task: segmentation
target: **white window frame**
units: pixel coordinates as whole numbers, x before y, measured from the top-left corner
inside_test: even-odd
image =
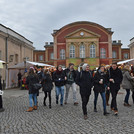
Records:
[[[70,51],[69,56],[71,58],[75,58],[75,47],[73,44],[71,46],[70,44],[69,53]]]
[[[60,52],[60,59],[65,59],[65,49],[61,49]]]
[[[80,58],[85,58],[85,46],[82,42],[79,49],[80,54],[79,52],[80,55]]]
[[[112,58],[116,59],[117,58],[117,54],[116,51],[113,51],[112,54]]]
[[[95,44],[91,44],[90,47],[90,58],[95,58],[96,56],[96,48]]]
[[[39,55],[39,61],[43,61],[43,55]]]
[[[54,53],[51,53],[50,55],[50,59],[53,60],[54,58]]]
[[[129,54],[128,53],[124,53],[123,55],[124,59],[130,59],[129,58]],[[126,57],[125,55],[127,54],[127,58]]]
[[[102,59],[106,58],[106,49],[105,48],[101,48],[100,51],[100,58],[102,58]]]

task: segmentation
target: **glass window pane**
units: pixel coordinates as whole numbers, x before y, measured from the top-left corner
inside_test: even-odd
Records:
[[[65,51],[66,50],[62,49],[60,51],[60,59],[65,59]]]
[[[76,46],[72,45],[70,47],[70,58],[75,58],[75,47]]]
[[[81,42],[80,49],[80,58],[85,58],[85,45],[82,43]]]
[[[106,52],[105,48],[101,48],[100,51],[100,58],[106,58]]]
[[[94,49],[96,49],[94,44],[93,44],[91,45],[90,46],[90,58],[95,58],[96,56],[96,50]]]

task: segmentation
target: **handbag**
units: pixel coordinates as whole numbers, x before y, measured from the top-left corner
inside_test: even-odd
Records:
[[[42,87],[42,84],[38,83],[34,83],[36,84],[33,84],[33,89],[37,91]]]

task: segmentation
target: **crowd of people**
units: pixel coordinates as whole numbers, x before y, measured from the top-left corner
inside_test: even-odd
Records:
[[[130,65],[125,65],[121,68],[117,66],[117,63],[112,63],[111,66],[101,66],[96,70],[91,71],[90,69],[90,65],[84,63],[80,72],[74,69],[74,64],[70,63],[68,68],[64,70],[63,70],[61,65],[58,66],[54,72],[54,70],[50,71],[49,69],[40,69],[42,68],[36,69],[32,67],[31,66],[28,73],[25,77],[25,82],[28,86],[29,94],[29,108],[26,112],[32,112],[33,110],[37,110],[38,102],[39,90],[34,88],[34,84],[38,83],[41,85],[42,89],[44,92],[44,96],[43,105],[46,106],[46,102],[47,96],[49,99],[49,106],[50,110],[52,108],[51,103],[51,98],[52,100],[51,93],[52,89],[55,88],[56,99],[56,104],[60,104],[61,106],[69,104],[68,103],[68,98],[70,89],[72,89],[73,97],[73,104],[77,106],[78,105],[77,96],[77,86],[79,86],[79,89],[82,103],[82,107],[84,118],[84,119],[88,119],[87,112],[87,104],[88,104],[92,89],[94,93],[94,112],[97,112],[97,105],[98,95],[100,94],[102,99],[103,115],[106,115],[105,116],[109,114],[107,111],[107,106],[109,106],[109,98],[111,93],[111,103],[110,105],[111,109],[114,113],[114,115],[118,115],[117,99],[118,91],[119,91],[121,87],[126,90],[126,94],[124,100],[124,106],[126,106],[130,107],[129,101],[130,91],[132,91],[132,99],[134,104],[134,82],[133,71]]]

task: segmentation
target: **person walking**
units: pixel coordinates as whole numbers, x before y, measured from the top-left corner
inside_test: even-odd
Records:
[[[73,92],[73,97],[74,105],[77,105],[78,103],[76,99],[76,92],[77,94],[76,89],[76,85],[75,81],[76,77],[76,71],[74,69],[74,64],[72,63],[70,63],[68,68],[66,69],[65,70],[65,75],[67,78],[65,88],[66,86],[65,100],[65,104],[67,104],[69,93],[70,88],[72,88]]]
[[[2,112],[6,109],[3,108],[3,104],[2,95],[0,95],[0,112]],[[0,74],[0,90],[2,90],[2,89],[1,76]]]
[[[106,98],[105,93],[106,85],[108,90],[110,89],[108,83],[108,78],[105,72],[105,70],[104,66],[100,66],[97,71],[94,77],[94,85],[93,83],[94,87],[94,90],[93,88],[94,92],[94,112],[97,112],[97,106],[96,108],[97,102],[97,101],[99,93],[100,93],[101,96],[103,101],[103,107],[104,113],[102,114],[106,115],[109,114],[106,109]]]
[[[60,103],[61,106],[63,106],[64,92],[65,79],[66,80],[65,74],[63,70],[61,65],[60,64],[57,68],[57,69],[53,74],[53,80],[55,84],[56,98],[56,104],[58,104],[59,98],[60,93],[61,94]]]
[[[39,80],[37,76],[34,72],[34,68],[32,66],[29,70],[29,73],[26,79],[26,83],[28,84],[29,92],[29,106],[30,106],[28,110],[26,111],[28,112],[32,112],[33,110],[37,110],[37,95],[38,91],[33,88],[33,84],[35,84],[39,82]],[[34,102],[34,107],[33,104],[33,100]]]
[[[118,115],[117,100],[116,102],[118,92],[120,88],[120,85],[122,81],[123,77],[121,70],[117,67],[117,63],[112,63],[112,68],[111,66],[108,74],[110,74],[110,76],[108,76],[110,84],[110,90],[112,97],[111,106],[111,110],[115,112],[113,113],[116,115]]]
[[[42,79],[42,83],[41,81],[43,89],[45,95],[43,103],[45,107],[46,105],[46,100],[48,95],[49,99],[49,108],[51,108],[51,91],[53,88],[52,79],[50,74],[48,70],[47,68],[44,72],[43,78]]]
[[[93,83],[93,79],[90,69],[89,70],[90,66],[88,64],[84,63],[84,65],[82,67],[82,71],[78,73],[77,77],[76,78],[76,82],[79,86],[80,88],[80,92],[82,103],[82,108],[84,116],[84,120],[85,119],[89,118],[87,116],[87,106],[89,99],[89,98],[91,94],[91,90]]]
[[[122,88],[126,90],[126,95],[124,101],[124,106],[131,106],[129,103],[130,89],[133,90],[132,82],[134,82],[134,79],[131,77],[130,72],[131,74],[131,69],[129,68],[132,68],[128,65],[124,66],[124,68],[122,72],[123,72],[123,79],[122,84]]]
[[[110,89],[109,91],[106,87],[105,97],[106,95],[106,105],[109,106],[109,102],[110,94]],[[109,71],[110,67],[110,66],[111,65],[107,65],[105,66],[106,72],[107,73],[111,72]],[[110,77],[110,74],[109,75]]]

